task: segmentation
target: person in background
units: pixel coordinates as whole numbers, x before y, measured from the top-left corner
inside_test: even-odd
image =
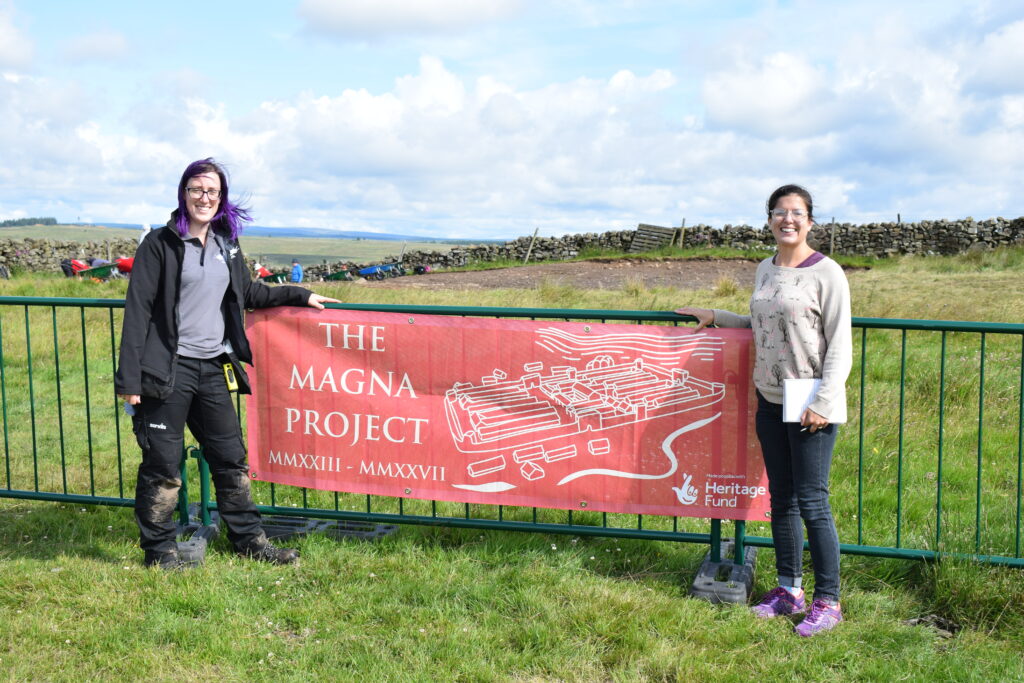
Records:
[[[293,283],[301,283],[303,279],[303,271],[302,267],[297,259],[293,259],[292,263],[292,267],[290,281]]]
[[[242,362],[252,363],[252,355],[243,324],[243,309],[286,305],[322,308],[333,300],[295,286],[270,287],[250,277],[238,239],[249,216],[247,210],[230,200],[227,174],[212,158],[192,162],[182,174],[177,190],[177,206],[166,225],[151,232],[138,246],[127,293],[115,387],[133,421],[133,428],[142,453],[136,489],[135,514],[146,565],[178,570],[187,566],[178,556],[173,516],[181,483],[179,468],[186,424],[201,446],[216,489],[218,511],[227,528],[227,535],[237,554],[276,564],[292,564],[299,558],[295,549],[277,548],[269,542],[251,496],[246,451],[230,391],[249,392]]]
[[[269,277],[274,274],[263,265],[257,261],[255,262],[253,267],[256,274],[258,278],[265,278]]]
[[[840,603],[840,549],[829,499],[829,474],[838,426],[830,421],[845,412],[845,383],[852,364],[852,341],[849,285],[841,267],[808,245],[807,238],[813,224],[813,199],[807,190],[797,185],[786,185],[774,190],[767,202],[768,220],[778,249],[774,255],[758,264],[749,315],[691,307],[678,308],[676,313],[697,318],[696,331],[710,325],[753,328],[755,359],[753,377],[758,399],[756,427],[769,481],[771,520],[779,585],[751,609],[759,617],[766,618],[807,613],[794,630],[803,637],[831,629],[843,620]],[[818,378],[822,383],[798,423],[782,422],[783,381],[787,378]],[[803,527],[806,526],[815,580],[813,600],[808,614],[802,582]]]

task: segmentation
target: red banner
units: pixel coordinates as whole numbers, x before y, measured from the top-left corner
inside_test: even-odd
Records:
[[[751,384],[752,342],[750,330],[704,330],[696,334],[690,328],[586,323],[560,323],[276,307],[247,315],[247,326],[254,351],[253,392],[247,403],[250,462],[254,479],[318,489],[449,501],[731,519],[765,519],[768,508],[767,483],[753,424],[757,401]]]

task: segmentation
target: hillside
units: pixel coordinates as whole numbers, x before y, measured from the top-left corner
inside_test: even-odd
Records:
[[[406,252],[415,250],[445,252],[458,245],[476,243],[469,241],[403,241],[394,239],[333,238],[315,237],[266,236],[267,229],[253,227],[253,234],[242,239],[242,246],[249,258],[256,259],[273,268],[289,265],[294,257],[306,265],[328,262],[349,261],[360,263],[379,261],[386,257],[400,254],[404,244]],[[123,228],[91,225],[46,225],[42,226],[24,226],[0,228],[0,239],[46,239],[81,242],[100,242],[138,235],[138,231]]]

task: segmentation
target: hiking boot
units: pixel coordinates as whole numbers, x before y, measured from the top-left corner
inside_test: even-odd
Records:
[[[288,548],[279,548],[268,542],[263,545],[252,547],[239,551],[239,555],[256,560],[279,565],[296,564],[299,559],[299,553],[296,549]]]
[[[770,618],[795,614],[803,614],[806,610],[806,604],[803,589],[795,596],[786,588],[779,586],[765,595],[759,603],[751,608],[752,612],[759,618]]]
[[[840,604],[831,604],[823,600],[815,599],[812,603],[810,612],[806,618],[794,628],[798,636],[808,637],[820,632],[830,630],[843,620]]]
[[[146,551],[144,563],[147,568],[158,568],[165,571],[180,571],[192,568],[194,565],[181,559],[176,549],[171,551],[163,552]]]

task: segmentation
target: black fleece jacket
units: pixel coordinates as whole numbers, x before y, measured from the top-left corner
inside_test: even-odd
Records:
[[[137,395],[164,398],[173,386],[178,334],[180,288],[184,243],[178,235],[172,218],[165,227],[152,231],[137,248],[126,298],[118,366],[115,378],[116,394]],[[238,243],[223,228],[211,226],[209,235],[215,240],[229,268],[230,283],[224,299],[225,335],[238,359],[251,364],[252,354],[243,326],[243,310],[283,305],[303,306],[313,293],[298,286],[268,286],[260,281],[253,281]]]

